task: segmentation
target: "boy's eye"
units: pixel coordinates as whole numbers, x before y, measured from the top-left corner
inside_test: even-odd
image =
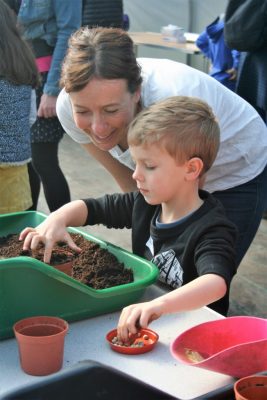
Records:
[[[153,170],[157,167],[151,165],[147,165],[144,167],[148,170]]]

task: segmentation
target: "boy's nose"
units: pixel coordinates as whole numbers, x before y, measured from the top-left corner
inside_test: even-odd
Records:
[[[143,179],[139,169],[136,167],[132,175],[132,178],[136,181],[142,181],[142,179]]]

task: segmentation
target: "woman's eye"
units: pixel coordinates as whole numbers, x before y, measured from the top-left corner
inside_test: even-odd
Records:
[[[119,109],[108,109],[104,111],[108,114],[113,114],[119,111],[117,110]]]
[[[144,167],[148,170],[154,170],[156,167],[155,166],[147,165]]]
[[[79,114],[80,115],[88,113],[87,111],[75,111],[75,114]]]

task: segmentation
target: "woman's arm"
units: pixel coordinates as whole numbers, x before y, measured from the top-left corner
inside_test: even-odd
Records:
[[[82,6],[82,0],[77,0],[74,2],[64,2],[61,0],[52,0],[52,6],[55,13],[55,18],[57,30],[57,34],[55,46],[53,53],[52,61],[50,69],[48,74],[47,81],[44,87],[44,93],[50,96],[54,97],[58,96],[60,90],[59,86],[59,82],[61,70],[61,65],[66,53],[68,46],[68,42],[69,38],[73,32],[80,28],[81,24]]]
[[[93,143],[88,143],[82,145],[90,155],[96,159],[113,177],[123,192],[130,192],[136,190],[136,184],[132,177],[133,171],[124,165],[114,158],[113,158],[111,154],[106,151],[99,150]]]

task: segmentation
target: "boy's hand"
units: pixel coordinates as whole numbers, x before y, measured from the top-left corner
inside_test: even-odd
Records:
[[[147,328],[148,324],[154,320],[158,319],[163,313],[162,308],[161,302],[157,299],[149,302],[141,303],[128,306],[123,309],[121,314],[119,320],[117,328],[117,336],[124,342],[128,342],[130,334],[136,334],[140,328]]]
[[[68,244],[71,249],[79,253],[82,250],[74,243],[65,226],[57,217],[51,214],[47,219],[35,228],[28,227],[23,230],[20,234],[19,240],[24,240],[23,250],[36,249],[39,243],[41,242],[45,245],[44,258],[44,263],[49,263],[50,261],[53,248],[56,242],[62,241]]]

